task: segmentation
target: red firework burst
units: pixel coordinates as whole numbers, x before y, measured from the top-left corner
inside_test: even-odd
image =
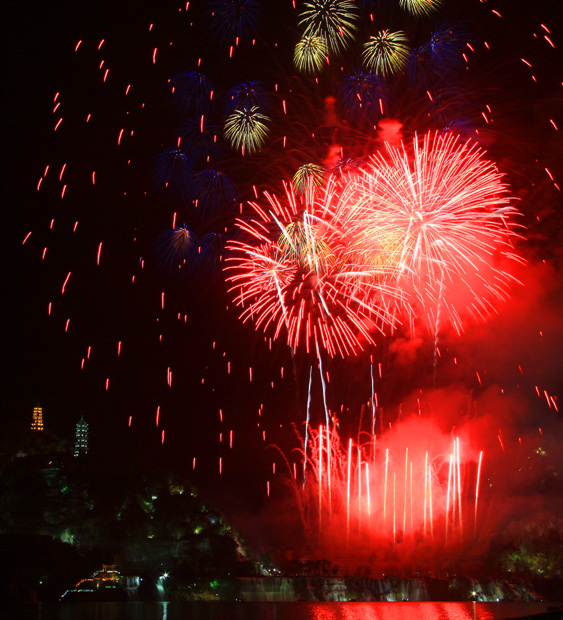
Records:
[[[385,283],[399,288],[411,312],[411,321],[421,320],[435,332],[445,323],[450,322],[459,333],[467,320],[485,320],[506,297],[515,280],[508,269],[521,259],[514,252],[513,245],[517,235],[514,221],[516,212],[501,174],[493,163],[484,158],[484,152],[473,142],[463,142],[454,134],[429,134],[420,139],[414,137],[411,150],[404,143],[399,147],[387,146],[386,151],[375,154],[360,176],[353,177],[337,208],[336,215],[349,229],[351,251],[359,257],[365,268],[371,264],[380,269],[384,267]],[[339,214],[354,214],[345,221]]]
[[[475,144],[460,142],[456,135],[431,135],[413,141],[412,148],[387,146],[386,151],[375,154],[360,172],[341,177],[331,176],[322,190],[310,191],[299,204],[292,191],[287,189],[284,203],[267,193],[267,208],[251,203],[257,217],[238,226],[251,237],[251,243],[231,242],[227,278],[236,294],[236,303],[243,307],[242,320],[253,319],[257,328],[273,327],[275,338],[286,328],[290,347],[323,347],[330,355],[355,353],[378,332],[390,334],[402,319],[414,326],[421,319],[436,332],[446,319],[460,332],[466,316],[483,320],[507,294],[514,277],[498,265],[519,260],[513,251],[515,212],[500,173]]]
[[[240,228],[251,236],[252,243],[234,241],[229,244],[231,254],[226,268],[232,291],[236,292],[235,302],[244,308],[241,319],[254,321],[257,329],[273,326],[275,338],[286,328],[288,343],[294,350],[303,345],[308,351],[321,347],[331,355],[347,356],[361,350],[364,342],[373,342],[372,334],[378,331],[384,333],[396,325],[396,304],[400,302],[400,291],[387,285],[371,270],[362,272],[357,261],[350,260],[349,241],[331,212],[330,206],[342,188],[334,176],[316,198],[310,191],[299,205],[292,190],[286,186],[286,200],[283,205],[274,195],[266,194],[269,206],[264,209],[255,203],[251,203],[258,217],[248,222],[239,221]]]

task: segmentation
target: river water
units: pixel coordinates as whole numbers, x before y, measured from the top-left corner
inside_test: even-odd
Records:
[[[153,603],[139,602],[117,603],[61,603],[55,604],[43,603],[25,606],[13,611],[15,615],[5,616],[0,612],[0,616],[15,620],[501,620],[537,615],[559,607],[560,611],[549,614],[549,620],[563,620],[563,608],[554,603],[495,603],[409,602],[320,602],[231,603],[213,602],[182,603],[166,602]]]

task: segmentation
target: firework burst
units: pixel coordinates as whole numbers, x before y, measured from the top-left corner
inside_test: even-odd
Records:
[[[324,176],[324,170],[321,166],[311,163],[301,165],[295,174],[292,180],[294,187],[298,192],[305,193],[308,189],[322,187]]]
[[[351,248],[366,266],[372,263],[379,269],[384,266],[383,277],[387,283],[393,283],[408,297],[415,316],[426,316],[431,325],[435,325],[442,311],[459,332],[463,329],[463,315],[482,320],[494,311],[498,302],[505,299],[514,279],[500,265],[513,263],[518,260],[512,248],[516,237],[514,218],[516,211],[512,206],[502,176],[475,143],[462,141],[452,133],[440,135],[430,134],[421,139],[414,137],[412,148],[387,146],[386,152],[373,156],[369,167],[351,179],[347,193],[343,193],[337,208],[346,214],[354,209],[354,217],[346,219],[352,241]]]
[[[207,75],[197,72],[190,72],[186,71],[172,77],[170,81],[171,91],[171,101],[182,115],[191,113],[199,115],[207,112],[211,105],[213,91],[214,87]]]
[[[384,77],[389,77],[394,75],[404,67],[408,60],[410,52],[406,35],[403,31],[394,31],[384,30],[375,35],[370,37],[369,41],[364,44],[362,58],[364,65],[368,70]]]
[[[327,65],[328,47],[324,37],[315,35],[304,35],[296,45],[294,53],[294,63],[297,70],[302,73],[317,74]]]
[[[262,12],[260,3],[253,0],[217,0],[209,3],[208,10],[208,15],[211,29],[216,36],[226,45],[238,44],[239,41],[244,41],[256,34],[256,29],[261,17]]]
[[[269,97],[267,92],[261,83],[254,81],[240,83],[240,84],[230,89],[226,97],[226,103],[225,107],[228,115],[239,109],[256,107],[264,110],[268,108],[269,102]]]
[[[236,110],[225,119],[224,136],[233,149],[240,150],[244,154],[251,154],[260,150],[265,143],[268,136],[268,128],[266,124],[270,119],[266,115],[262,113],[258,107],[254,106],[250,108],[246,107]]]
[[[439,9],[442,3],[442,0],[399,0],[400,7],[418,17],[430,14]]]
[[[193,190],[194,202],[194,206],[200,220],[208,222],[215,222],[227,219],[232,215],[234,207],[234,201],[238,193],[238,189],[234,183],[222,172],[215,170],[207,170],[197,173],[194,177]]]
[[[232,242],[228,277],[244,320],[251,319],[266,330],[273,324],[276,338],[285,326],[292,349],[304,344],[307,351],[319,344],[331,354],[348,355],[362,349],[362,341],[373,342],[373,332],[392,334],[400,318],[414,329],[419,322],[436,331],[448,320],[458,332],[463,330],[465,317],[483,321],[507,295],[514,278],[499,265],[516,261],[512,246],[516,235],[512,219],[515,213],[500,175],[474,143],[462,143],[455,135],[427,135],[419,141],[416,137],[411,147],[390,147],[372,157],[368,165],[344,175],[332,174],[321,192],[310,183],[301,202],[288,190],[285,203],[268,194],[269,207],[264,209],[253,203],[258,219],[238,225],[255,240],[255,244]]]
[[[198,239],[196,234],[183,225],[162,232],[159,236],[157,242],[157,248],[160,255],[161,264],[171,273],[180,269],[192,270],[197,262],[197,255]]]
[[[356,3],[350,0],[314,0],[304,3],[304,9],[300,16],[299,25],[305,27],[305,34],[325,39],[331,53],[339,54],[349,47],[355,36],[359,17]]]
[[[333,216],[332,207],[340,188],[335,176],[331,177],[323,191],[317,195],[308,192],[301,203],[288,187],[284,203],[267,193],[268,207],[264,209],[251,202],[258,217],[250,222],[239,222],[240,228],[254,240],[254,244],[236,241],[229,243],[230,256],[227,260],[227,278],[236,297],[235,302],[243,308],[242,321],[253,319],[256,327],[266,331],[272,326],[275,339],[286,329],[288,344],[295,350],[302,345],[308,352],[323,349],[331,355],[345,356],[356,353],[363,348],[365,342],[374,343],[372,333],[392,329],[396,326],[395,305],[400,302],[400,291],[388,287],[370,271],[361,271],[350,248],[346,232]]]
[[[340,101],[347,119],[362,127],[373,128],[383,113],[384,105],[389,99],[389,90],[385,82],[361,68],[344,77],[340,92]]]
[[[189,119],[180,123],[178,133],[182,141],[182,151],[196,164],[205,164],[218,158],[221,152],[221,147],[218,139],[222,132],[220,127],[210,122],[207,117],[202,116],[200,119]]]
[[[156,186],[160,191],[169,190],[174,196],[184,200],[188,197],[193,175],[193,170],[190,160],[178,149],[168,149],[159,154],[155,159],[153,165],[153,178]]]

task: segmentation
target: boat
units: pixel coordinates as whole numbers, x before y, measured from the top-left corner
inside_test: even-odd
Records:
[[[66,590],[60,598],[60,602],[101,602],[128,601],[134,599],[136,590],[141,582],[139,577],[123,576],[117,569],[117,565],[103,565],[101,570],[98,570],[88,577],[80,580],[74,588]]]

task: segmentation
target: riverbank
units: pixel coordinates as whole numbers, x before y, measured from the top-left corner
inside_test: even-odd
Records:
[[[244,601],[262,602],[301,601],[336,602],[358,601],[365,602],[395,602],[399,601],[422,602],[436,601],[467,602],[528,602],[555,601],[560,598],[562,584],[543,583],[535,584],[529,581],[492,579],[477,579],[456,577],[452,579],[413,578],[409,579],[388,577],[384,578],[328,577],[256,577],[237,580],[239,585],[238,598]]]

